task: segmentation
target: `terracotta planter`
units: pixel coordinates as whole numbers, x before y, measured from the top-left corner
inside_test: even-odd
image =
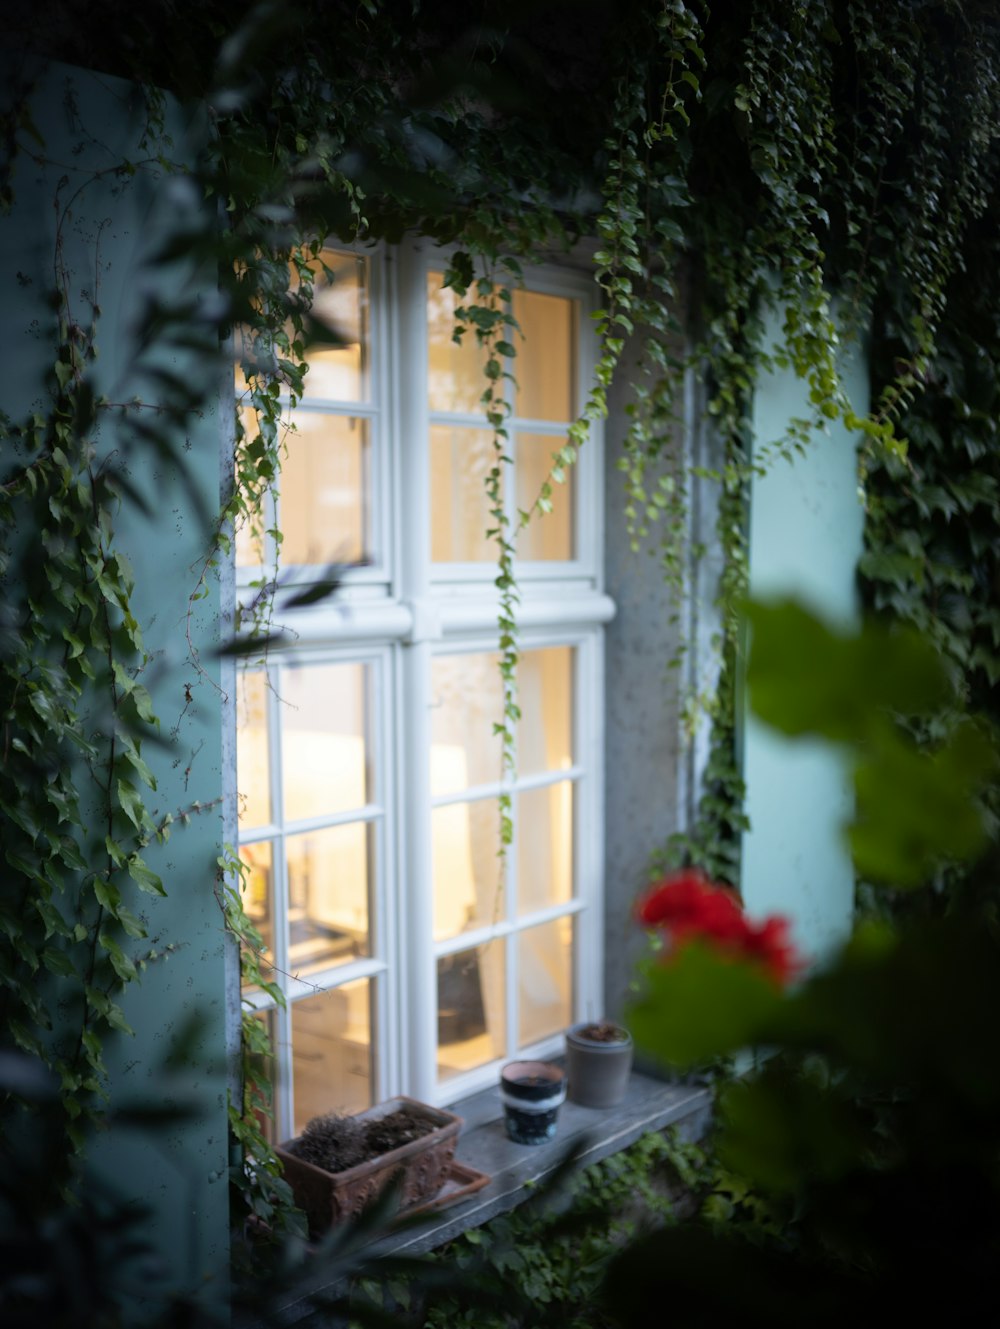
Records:
[[[306,1212],[311,1232],[319,1233],[358,1214],[399,1175],[401,1185],[399,1202],[401,1211],[426,1203],[436,1196],[447,1179],[463,1121],[456,1114],[401,1096],[376,1105],[357,1115],[360,1120],[378,1119],[404,1107],[427,1119],[432,1128],[425,1134],[393,1150],[338,1173],[332,1173],[287,1151],[289,1142],[275,1150],[283,1166],[285,1177],[292,1188],[297,1205]]]
[[[633,1040],[626,1030],[621,1030],[625,1037],[617,1041],[607,1041],[588,1037],[584,1031],[607,1022],[585,1022],[566,1031],[566,1057],[568,1084],[568,1096],[572,1102],[588,1107],[605,1108],[617,1105],[624,1099],[633,1062]]]

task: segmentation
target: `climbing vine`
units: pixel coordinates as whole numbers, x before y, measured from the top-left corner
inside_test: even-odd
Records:
[[[693,479],[717,486],[722,573],[713,738],[698,820],[664,851],[737,884],[742,816],[734,702],[742,671],[737,606],[747,584],[746,503],[752,476],[773,457],[792,456],[836,420],[864,438],[861,473],[867,496],[865,592],[876,611],[915,622],[950,658],[970,701],[995,719],[1000,603],[996,532],[1000,276],[996,229],[1000,150],[1000,21],[990,0],[756,0],[742,5],[660,0],[594,7],[574,34],[540,7],[485,6],[475,27],[447,3],[392,7],[336,0],[319,7],[334,40],[317,42],[314,8],[260,6],[248,14],[212,0],[180,49],[173,5],[116,6],[116,24],[46,27],[43,6],[14,20],[13,49],[27,52],[0,125],[0,203],[16,209],[19,167],[46,158],[30,109],[30,59],[38,52],[137,80],[148,90],[144,148],[104,172],[122,183],[149,169],[170,170],[159,87],[203,106],[206,132],[197,167],[184,173],[201,205],[159,256],[163,271],[196,262],[217,264],[222,301],[213,313],[184,300],[150,310],[149,347],[195,346],[214,367],[238,357],[246,386],[235,428],[232,490],[212,515],[191,592],[195,603],[243,524],[280,556],[280,532],[266,514],[280,472],[287,408],[300,398],[313,325],[308,301],[324,239],[393,243],[414,230],[455,248],[446,280],[461,297],[456,330],[482,347],[484,416],[493,433],[494,459],[486,481],[497,560],[505,777],[513,773],[517,699],[517,535],[529,520],[544,519],[553,492],[603,414],[617,367],[639,356],[618,463],[630,539],[657,539],[672,603],[688,590],[687,498]],[[134,442],[176,460],[182,423],[202,408],[209,388],[175,380],[152,360],[149,394],[129,403],[99,399],[92,372],[101,337],[100,291],[75,303],[59,249],[53,253],[51,367],[45,401],[25,417],[0,419],[0,567],[5,601],[0,627],[0,805],[7,890],[0,904],[0,1001],[11,1040],[58,1076],[70,1146],[103,1111],[106,1039],[126,1030],[119,994],[166,947],[145,935],[156,896],[171,888],[147,866],[144,851],[199,807],[153,815],[147,746],[157,734],[130,566],[114,540],[118,516],[141,497],[99,446],[103,422],[125,424]],[[518,346],[510,295],[533,252],[583,235],[596,235],[599,358],[585,407],[530,508],[510,516],[504,497],[510,369]],[[791,367],[808,385],[809,413],[779,439],[751,440],[748,419],[754,381],[770,367]],[[677,394],[686,374],[700,378],[723,461],[694,477],[679,445]],[[266,1095],[258,1065],[232,1115],[234,1133],[261,1169],[241,1165],[240,1184],[271,1171],[259,1117]],[[873,409],[849,401],[841,375],[844,347],[870,335]],[[266,650],[278,565],[266,567],[241,627],[255,650]],[[229,926],[256,952],[232,876],[222,895]],[[247,1020],[247,1045],[258,1064],[265,1055],[259,1021]],[[780,341],[766,344],[764,310],[778,309]],[[501,803],[501,849],[510,841],[510,795]],[[62,220],[71,210],[61,185],[54,208]]]

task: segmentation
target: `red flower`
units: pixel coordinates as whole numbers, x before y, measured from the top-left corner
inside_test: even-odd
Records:
[[[748,931],[742,947],[743,953],[754,957],[759,960],[778,983],[783,986],[803,967],[788,934],[789,925],[787,920],[779,916],[771,916],[758,925],[748,925]]]
[[[695,938],[706,939],[733,957],[744,957],[762,965],[774,980],[783,986],[800,966],[788,936],[788,922],[775,915],[758,924],[748,922],[736,895],[728,888],[715,885],[697,869],[686,869],[655,884],[637,903],[637,919],[644,926],[661,930],[671,941],[671,952],[685,942]]]

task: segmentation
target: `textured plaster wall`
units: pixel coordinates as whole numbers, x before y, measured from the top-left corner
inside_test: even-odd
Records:
[[[851,810],[851,794],[845,769],[834,750],[815,741],[787,739],[769,730],[749,715],[744,730],[744,768],[750,829],[743,841],[742,890],[748,911],[757,914],[780,912],[792,917],[796,942],[807,955],[822,957],[845,938],[850,926],[854,872],[839,830]],[[815,437],[804,457],[769,464],[766,475],[753,481],[749,540],[751,594],[756,598],[794,595],[832,623],[850,624],[857,614],[855,571],[862,546],[862,509],[858,488],[855,441],[838,423],[827,434]],[[758,385],[753,408],[754,447],[758,450],[781,436],[790,417],[809,415],[806,389],[790,370],[766,375]],[[857,411],[865,410],[868,393],[867,373],[857,352],[846,365],[846,383]]]
[[[219,419],[217,395],[209,382],[206,409],[188,419],[176,440],[185,471],[122,431],[105,430],[98,440],[99,454],[115,449],[151,510],[145,515],[126,499],[116,522],[116,545],[130,556],[136,575],[135,609],[152,659],[142,674],[160,721],[160,742],[143,750],[159,784],[146,801],[155,819],[201,804],[187,826],[177,825],[167,845],[149,849],[148,861],[164,880],[166,899],[137,894],[128,904],[146,919],[150,939],[132,944],[134,953],[177,947],[150,965],[122,1003],[136,1037],[116,1036],[108,1049],[113,1108],[138,1103],[191,1113],[151,1130],[114,1126],[90,1147],[90,1162],[135,1208],[149,1207],[156,1257],[146,1270],[145,1286],[224,1291],[228,1236],[225,1005],[225,948],[214,886],[220,840],[222,777],[219,666],[212,651],[219,634],[220,587],[211,582],[188,625],[188,600],[206,544],[206,516],[217,505],[219,490]],[[108,169],[122,159],[149,156],[137,144],[143,113],[133,88],[114,79],[56,65],[40,71],[32,95],[33,116],[54,166],[19,158],[13,182],[16,200],[12,215],[1,219],[2,407],[14,418],[45,406],[45,376],[54,358],[51,304],[57,197],[64,203],[75,194],[64,234],[64,253],[79,321],[88,323],[91,300],[101,305],[96,387],[115,401],[155,400],[152,381],[137,374],[134,325],[143,301],[152,290],[213,292],[205,275],[177,270],[155,277],[145,263],[151,248],[198,203],[178,179],[144,169],[130,177]],[[175,161],[190,153],[198,127],[169,105],[168,126]],[[160,363],[186,377],[219,371],[180,354]],[[194,666],[187,639],[187,630],[201,653],[201,671]]]
[[[678,671],[668,667],[680,641],[680,626],[666,589],[654,539],[637,553],[630,551],[625,519],[623,477],[616,467],[628,421],[624,409],[629,399],[627,375],[618,373],[610,394],[605,454],[605,588],[616,604],[616,615],[606,629],[605,774],[605,1002],[608,1015],[621,1017],[636,961],[646,944],[631,918],[635,896],[648,880],[650,857],[677,827],[685,759],[678,718]],[[628,348],[622,364],[633,364],[639,352],[638,344]]]

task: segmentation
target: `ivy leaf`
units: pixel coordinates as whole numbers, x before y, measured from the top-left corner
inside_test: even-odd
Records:
[[[124,982],[129,982],[137,978],[137,971],[133,962],[122,950],[116,941],[103,931],[98,938],[100,944],[107,954],[116,973]]]
[[[75,967],[69,958],[64,952],[53,947],[46,947],[42,953],[42,963],[50,972],[58,976],[70,978],[76,975]]]
[[[158,875],[153,872],[138,855],[134,855],[128,859],[128,873],[144,893],[166,896],[166,892]]]
[[[119,804],[122,810],[137,830],[142,830],[145,814],[145,809],[141,798],[131,782],[121,777],[117,782],[117,789]]]

